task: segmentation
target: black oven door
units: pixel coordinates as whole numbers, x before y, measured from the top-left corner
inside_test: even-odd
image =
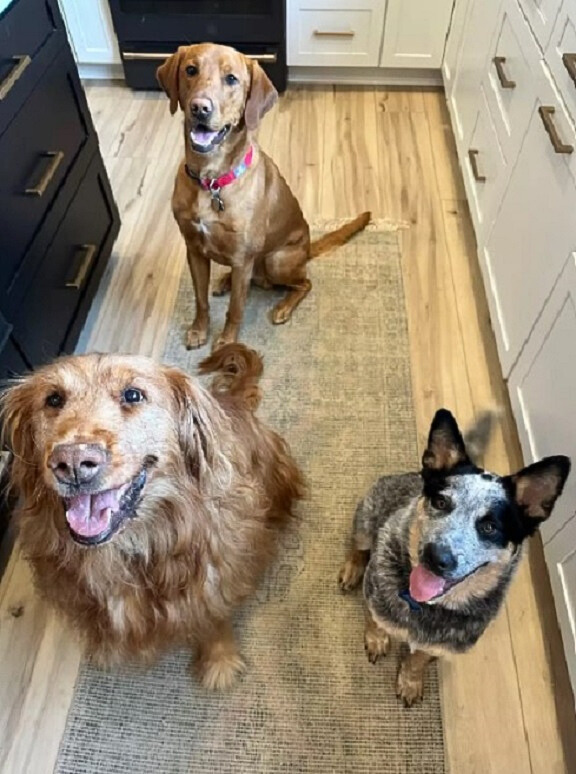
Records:
[[[184,43],[211,42],[259,43],[266,44],[282,41],[284,34],[284,0],[109,0],[114,23],[119,40],[123,42],[170,43],[177,41]]]

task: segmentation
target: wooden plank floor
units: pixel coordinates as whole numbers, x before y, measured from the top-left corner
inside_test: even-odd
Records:
[[[403,225],[400,230],[411,343],[415,403],[420,447],[424,444],[431,415],[440,406],[450,407],[465,425],[479,408],[493,404],[505,406],[504,419],[487,463],[502,474],[520,466],[521,458],[498,363],[475,253],[475,244],[442,93],[307,87],[290,90],[263,123],[260,142],[276,160],[302,204],[306,216],[349,217],[364,209]],[[558,774],[576,770],[574,707],[562,659],[540,544],[534,541],[502,613],[473,652],[442,665],[442,688],[448,761],[451,774]],[[160,357],[184,261],[184,249],[170,211],[173,174],[180,155],[181,121],[169,116],[166,100],[159,94],[133,93],[118,85],[93,84],[87,90],[103,153],[124,222],[82,343],[91,349],[139,353]],[[52,771],[80,659],[75,641],[34,596],[26,564],[15,551],[0,587],[0,771],[12,774]]]

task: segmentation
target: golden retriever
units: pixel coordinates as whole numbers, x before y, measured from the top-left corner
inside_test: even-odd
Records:
[[[27,376],[6,391],[1,405],[4,430],[13,454],[11,482],[20,497],[19,520],[21,546],[32,567],[38,590],[83,634],[89,654],[103,666],[134,658],[150,661],[164,648],[185,643],[197,649],[196,670],[205,688],[226,688],[245,667],[235,645],[231,624],[232,611],[253,591],[274,556],[279,532],[293,521],[293,505],[304,494],[303,479],[283,439],[253,416],[261,395],[257,383],[263,367],[259,355],[237,343],[225,347],[201,364],[201,372],[216,374],[209,390],[178,369],[159,365],[144,357],[94,354],[63,358]]]
[[[180,107],[184,114],[184,141],[185,159],[178,169],[172,201],[174,215],[186,244],[188,262],[195,290],[196,316],[187,334],[187,348],[197,348],[206,343],[209,329],[209,308],[208,295],[212,260],[231,269],[215,292],[219,294],[230,290],[230,302],[224,329],[215,341],[215,348],[237,339],[250,282],[266,288],[277,286],[289,287],[289,292],[272,311],[271,319],[274,324],[285,323],[312,287],[305,267],[309,260],[345,242],[370,221],[370,213],[366,212],[336,231],[311,244],[309,228],[296,199],[275,164],[259,147],[255,133],[261,119],[277,100],[277,92],[260,65],[232,48],[208,43],[181,47],[157,69],[158,81],[168,95],[172,115]]]

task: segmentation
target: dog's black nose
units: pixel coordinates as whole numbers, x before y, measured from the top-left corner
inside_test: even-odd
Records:
[[[422,557],[423,561],[431,571],[439,575],[443,575],[451,572],[455,570],[457,566],[457,561],[449,547],[443,544],[429,543],[423,547]]]
[[[100,473],[107,459],[105,449],[98,444],[60,444],[54,448],[48,459],[48,464],[57,480],[62,483],[75,485],[89,483]]]
[[[207,98],[195,98],[191,104],[191,109],[193,116],[203,119],[208,119],[211,115],[213,111],[213,105],[211,100]]]

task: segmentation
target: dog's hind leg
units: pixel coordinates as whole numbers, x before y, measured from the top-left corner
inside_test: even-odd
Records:
[[[435,657],[421,650],[416,650],[405,657],[401,664],[397,678],[396,691],[397,696],[403,700],[406,707],[410,707],[416,702],[421,701],[423,696],[423,690],[424,676],[426,667]]]
[[[390,647],[390,636],[382,624],[374,619],[369,609],[366,609],[365,628],[364,640],[367,657],[371,664],[376,664],[379,659],[387,655]]]
[[[238,651],[230,621],[222,621],[216,623],[211,631],[199,644],[198,658],[196,664],[196,671],[203,686],[210,690],[225,690],[231,687],[239,676],[245,671],[245,664]]]

